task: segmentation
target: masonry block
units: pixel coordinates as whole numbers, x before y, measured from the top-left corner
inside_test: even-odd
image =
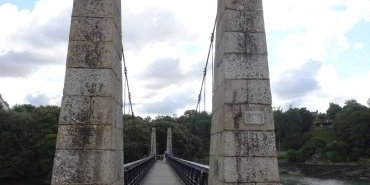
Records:
[[[97,97],[75,96],[63,96],[60,118],[59,123],[61,125],[112,125],[112,116],[113,110],[117,107],[115,101],[110,97]]]
[[[271,131],[275,130],[274,125],[273,114],[271,106],[246,104],[240,105],[225,104],[223,108],[224,113],[223,117],[223,128],[226,130],[237,130],[258,131]]]
[[[250,157],[276,157],[275,139],[275,135],[274,131],[253,131],[255,132],[247,131],[227,131],[222,133],[222,142],[220,142],[223,146],[219,148],[223,148],[222,155],[225,156],[229,156]]]
[[[94,69],[72,68],[67,68],[64,89],[64,95],[75,96],[114,96],[116,92],[113,92],[114,87],[113,85],[115,76],[112,69]]]
[[[102,41],[109,42],[109,41],[113,42],[118,53],[122,53],[122,38],[121,34],[119,30],[117,30],[115,22],[113,18],[107,17],[109,18],[83,17],[72,17],[71,23],[70,38],[71,41],[92,41],[97,42]]]
[[[112,146],[116,147],[114,148],[118,150],[123,150],[123,133],[122,129],[114,127],[113,129],[112,127],[112,135],[115,137],[112,137]]]
[[[223,0],[219,2],[224,5],[220,5],[220,6],[226,8],[224,9],[241,10],[262,10],[263,8],[262,0]]]
[[[214,67],[214,74],[218,74],[214,76],[214,81],[212,90],[214,91],[220,87],[225,78],[224,67],[224,65],[219,65]]]
[[[123,109],[122,105],[117,104],[116,106],[117,106],[115,113],[116,113],[115,116],[115,121],[114,119],[115,126],[116,128],[123,129],[123,114],[122,107]]]
[[[72,150],[57,150],[55,156],[54,162],[52,184],[110,184],[116,179],[113,166],[117,162],[114,159],[114,151],[106,151],[92,150],[88,151]]]
[[[121,28],[121,5],[120,1],[114,0],[75,0],[73,6],[72,16],[75,17],[102,17],[100,18],[109,17],[114,18],[116,25],[117,29],[120,30]]]
[[[114,149],[116,143],[112,143],[115,136],[114,129],[110,126],[106,126],[92,125],[88,126],[84,125],[85,126],[77,125],[61,125],[58,130],[59,133],[57,139],[57,143],[56,148],[59,149],[110,149]]]
[[[248,91],[247,84],[245,80],[227,80],[225,79],[214,92],[213,97],[213,109],[216,111],[221,106],[225,103],[247,103],[248,101]]]
[[[253,104],[258,104],[271,105],[272,103],[270,85],[270,81],[268,80],[249,80],[247,81],[248,91],[248,103]]]
[[[223,34],[223,32],[259,32],[263,33],[265,31],[264,24],[263,15],[263,11],[261,10],[248,10],[244,9],[240,10],[235,10],[227,9],[225,10],[224,11],[223,16],[218,25],[219,29],[218,29],[221,33],[219,34]]]
[[[82,41],[70,41],[69,44],[67,59],[67,68],[92,68],[99,69],[104,68],[109,69],[113,69],[117,76],[121,79],[122,77],[121,59],[121,55],[116,51],[113,42],[104,42]]]
[[[259,183],[278,182],[280,181],[279,176],[279,172],[277,166],[277,161],[276,157],[225,157],[223,162],[224,166],[224,182],[254,182]]]
[[[219,47],[221,53],[239,53],[258,54],[267,54],[266,35],[263,33],[253,33],[233,32],[225,32],[222,39],[223,44],[222,47]]]
[[[210,140],[210,145],[213,147],[210,147],[210,156],[215,156],[222,155],[223,146],[222,139],[222,133],[213,133],[212,135],[211,133]]]
[[[221,132],[223,131],[225,127],[224,123],[225,119],[224,118],[224,114],[221,112],[224,111],[224,106],[219,106],[221,107],[214,112],[213,113],[212,117],[211,134],[215,134],[216,133]],[[212,142],[211,145],[212,146]],[[212,151],[212,147],[211,148]],[[211,138],[212,140],[212,137]]]
[[[267,55],[261,54],[263,55],[253,54],[248,55],[246,54],[225,54],[223,58],[222,59],[222,64],[224,69],[224,73],[225,79],[268,79],[269,77],[268,64],[267,59]]]

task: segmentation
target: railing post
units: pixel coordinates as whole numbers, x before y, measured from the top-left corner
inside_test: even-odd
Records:
[[[155,155],[157,154],[156,141],[156,129],[153,125],[151,132],[151,155]]]
[[[170,155],[168,159],[169,163],[181,179],[186,185],[207,185],[208,181],[208,173],[209,167],[205,165],[203,165],[189,161],[188,161],[174,157]]]
[[[167,142],[166,151],[168,155],[172,155],[172,129],[170,124],[167,129]]]

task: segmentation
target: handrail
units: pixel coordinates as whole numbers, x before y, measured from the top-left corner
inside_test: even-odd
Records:
[[[124,164],[124,171],[127,171],[133,168],[134,168],[139,165],[146,162],[146,161],[151,159],[152,157],[153,159],[153,156],[149,156],[149,157],[144,158],[130,163]]]
[[[134,162],[129,163],[124,165],[124,177],[125,181],[124,184],[127,185],[137,185],[141,184],[142,181],[150,170],[153,165],[155,161],[155,156],[151,156]]]
[[[169,163],[181,179],[186,185],[206,185],[208,184],[208,180],[209,166],[200,164],[182,159],[171,156],[167,156]]]
[[[179,158],[177,158],[173,156],[171,156],[171,157],[180,161],[188,165],[192,166],[196,168],[202,169],[206,171],[208,174],[209,168],[209,166],[207,165],[200,164],[195,162],[189,161]]]

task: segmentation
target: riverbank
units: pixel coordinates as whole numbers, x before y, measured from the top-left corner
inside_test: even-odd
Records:
[[[295,163],[281,162],[279,164],[280,174],[292,175],[301,176],[306,176],[320,178],[331,178],[344,179],[359,180],[363,180],[370,181],[370,168],[368,165],[364,165],[352,163],[340,163],[336,164],[330,163]]]

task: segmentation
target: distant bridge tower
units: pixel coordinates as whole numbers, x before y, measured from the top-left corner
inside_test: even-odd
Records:
[[[154,127],[152,127],[151,132],[151,155],[157,155],[157,151],[156,140],[156,128]]]
[[[170,155],[174,154],[172,152],[172,129],[170,124],[167,129],[167,145],[166,150],[169,155]]]
[[[218,12],[216,46],[216,55],[214,72],[213,103],[213,113],[211,131],[209,185],[244,184],[264,184],[272,185],[279,184],[279,175],[275,142],[273,115],[271,104],[271,96],[267,55],[266,37],[265,33],[263,13],[262,0],[218,0]]]
[[[122,107],[122,73],[121,64],[122,52],[121,29],[121,0],[74,0],[70,31],[65,80],[56,147],[52,178],[52,185],[102,184],[107,185],[124,184],[123,173],[123,130]]]

